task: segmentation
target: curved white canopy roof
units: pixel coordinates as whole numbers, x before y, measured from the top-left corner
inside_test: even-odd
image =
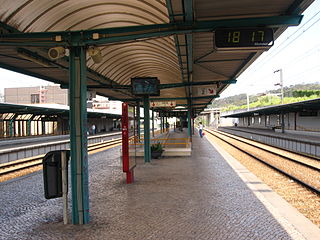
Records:
[[[102,86],[110,84],[129,85],[132,77],[157,77],[162,84],[178,84],[170,88],[162,88],[160,98],[177,99],[178,104],[187,105],[187,96],[195,108],[203,109],[249,66],[262,52],[261,50],[233,51],[218,51],[213,48],[213,37],[214,25],[204,28],[204,23],[219,21],[220,26],[241,25],[238,20],[244,19],[243,25],[260,26],[264,22],[262,18],[266,18],[265,25],[273,27],[277,38],[288,25],[296,25],[289,17],[299,14],[312,3],[312,0],[271,0],[267,1],[245,0],[241,1],[235,0],[192,0],[67,0],[0,0],[0,28],[5,35],[0,35],[0,67],[24,73],[62,84],[68,84],[68,59],[64,58],[54,61],[50,60],[46,54],[50,46],[23,46],[24,42],[33,40],[32,36],[27,40],[19,37],[14,40],[17,44],[5,44],[8,35],[15,33],[54,32],[87,31],[98,29],[104,29],[106,33],[98,35],[106,39],[117,39],[117,41],[107,41],[97,44],[100,48],[103,60],[98,65],[87,55],[88,79],[88,86],[97,86],[96,90],[99,94],[116,99],[137,100],[127,89],[114,89]],[[210,81],[210,86],[216,88],[216,96],[199,98],[197,88],[192,83],[203,84]],[[22,53],[38,59],[38,62],[21,57]],[[287,16],[289,19],[286,23],[280,16]],[[142,26],[152,26],[152,29],[140,28]],[[139,37],[126,37],[130,35],[139,35]],[[39,66],[39,60],[46,63]],[[236,20],[231,24],[230,20]]]

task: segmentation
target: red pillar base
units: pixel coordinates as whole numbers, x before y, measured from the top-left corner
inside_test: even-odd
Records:
[[[134,169],[130,170],[127,172],[126,173],[126,183],[129,184],[134,182],[134,170],[132,170]]]

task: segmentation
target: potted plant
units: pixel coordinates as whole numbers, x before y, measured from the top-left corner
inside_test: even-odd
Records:
[[[151,145],[151,156],[152,158],[156,158],[156,159],[160,157],[161,157],[163,150],[164,152],[162,144],[159,142],[157,143],[155,143]]]

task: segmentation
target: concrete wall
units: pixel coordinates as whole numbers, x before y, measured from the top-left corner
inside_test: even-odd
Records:
[[[299,116],[299,114],[297,114],[296,125],[296,130],[309,131],[320,131],[320,112],[319,110],[317,116]]]
[[[52,85],[54,86],[35,87],[31,87],[9,88],[5,88],[4,91],[4,100],[6,103],[21,104],[44,103],[53,103],[57,104],[68,105],[68,90],[66,89],[62,89],[57,85]],[[38,95],[39,97],[39,102],[32,102],[32,95]]]

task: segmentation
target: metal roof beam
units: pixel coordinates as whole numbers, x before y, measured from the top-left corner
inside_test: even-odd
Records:
[[[205,99],[211,99],[218,98],[221,96],[219,95],[213,95],[209,96],[193,97],[184,97],[168,98],[149,98],[150,101],[163,101],[180,100],[185,100],[192,99],[190,100]],[[134,98],[130,99],[117,99],[124,102],[131,101],[141,101],[142,98]],[[113,100],[113,98],[111,97],[108,99]]]
[[[214,81],[196,82],[192,82],[186,83],[188,82],[180,83],[164,84],[160,84],[159,88],[161,89],[174,88],[190,86],[204,85],[219,84],[233,84],[237,82],[237,80],[235,79],[230,79],[232,80],[218,81]],[[115,89],[131,89],[132,86],[130,85],[124,85],[103,84],[99,85],[87,85],[87,88],[96,89],[104,88]],[[67,88],[64,84],[63,88]]]
[[[295,26],[299,25],[302,19],[302,15],[292,15],[288,16],[265,17],[257,18],[247,18],[209,21],[178,22],[176,23],[160,24],[124,27],[100,29],[93,30],[73,31],[23,33],[0,34],[0,45],[27,46],[72,46],[95,45],[101,45],[110,43],[130,41],[140,39],[156,37],[163,37],[176,34],[186,34],[196,32],[208,32],[213,31],[217,28],[222,27],[249,27],[266,26],[270,27],[291,26]],[[57,41],[55,40],[57,36],[61,36],[62,41]]]

